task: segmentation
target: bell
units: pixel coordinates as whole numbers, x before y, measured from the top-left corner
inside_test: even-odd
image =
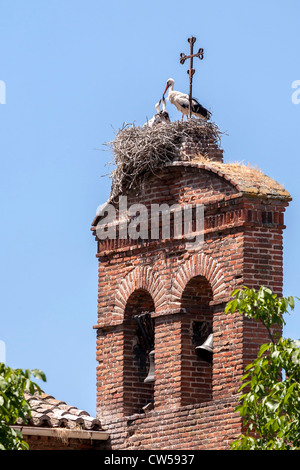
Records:
[[[203,359],[207,362],[212,362],[213,348],[213,334],[210,334],[207,339],[206,339],[202,345],[198,346],[195,348],[201,357]]]
[[[149,363],[150,363],[148,375],[143,382],[146,383],[154,382],[155,378],[155,372],[154,355],[155,350],[153,350],[149,352]]]

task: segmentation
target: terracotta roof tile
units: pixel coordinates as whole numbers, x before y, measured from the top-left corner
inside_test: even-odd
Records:
[[[45,393],[40,394],[36,393],[32,395],[26,392],[25,397],[31,408],[31,413],[32,417],[27,424],[35,426],[59,427],[63,427],[71,429],[79,429],[91,431],[101,430],[101,424],[99,420],[90,416],[86,411],[77,408],[73,406],[68,405],[64,402],[56,399],[52,396]]]

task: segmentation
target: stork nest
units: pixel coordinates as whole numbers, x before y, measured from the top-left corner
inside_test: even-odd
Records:
[[[109,163],[116,166],[110,175],[112,179],[112,185],[110,199],[131,189],[141,189],[144,180],[150,173],[154,174],[169,162],[182,157],[182,151],[181,147],[184,142],[192,137],[197,140],[208,139],[214,143],[219,144],[220,140],[221,132],[214,123],[195,119],[190,119],[186,121],[177,121],[169,123],[161,123],[150,127],[146,125],[143,127],[136,126],[132,124],[124,124],[122,128],[117,132],[114,140],[104,144],[112,150],[113,154],[113,160]]]

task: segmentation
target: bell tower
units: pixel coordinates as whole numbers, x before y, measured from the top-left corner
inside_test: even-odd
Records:
[[[254,359],[261,344],[268,341],[268,334],[262,325],[245,319],[239,315],[224,315],[224,309],[233,289],[242,285],[250,287],[268,286],[277,294],[282,295],[284,212],[291,198],[288,192],[275,181],[250,166],[223,162],[223,153],[208,123],[190,128],[192,120],[180,125],[185,126],[184,137],[173,146],[167,159],[152,171],[144,171],[140,185],[118,185],[118,192],[114,189],[105,210],[98,214],[92,224],[92,230],[97,242],[98,274],[98,319],[94,327],[97,334],[97,412],[103,427],[111,436],[111,449],[228,449],[230,443],[243,431],[240,416],[234,411],[239,397],[238,390],[245,365]],[[195,207],[202,207],[201,243],[193,244],[184,231],[177,237],[175,226],[176,214],[193,205],[190,226],[197,224]],[[153,205],[170,209],[170,218],[155,218],[152,213]],[[142,237],[129,237],[138,221],[140,225],[148,223]],[[107,233],[115,235],[104,237],[101,225],[109,213],[115,216],[106,223]],[[120,209],[120,196],[126,196],[126,211]],[[169,123],[168,134],[178,123]],[[170,230],[164,231],[167,223],[171,224]],[[151,231],[151,222],[158,231]]]

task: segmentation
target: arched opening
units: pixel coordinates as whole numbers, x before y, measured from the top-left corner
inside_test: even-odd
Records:
[[[210,284],[204,276],[195,276],[186,285],[181,298],[182,324],[182,369],[181,373],[182,377],[182,405],[193,404],[211,400],[212,398],[212,354],[206,349],[200,350],[199,346],[208,344],[210,335],[212,334],[213,318],[213,311],[210,305],[213,295]]]
[[[154,321],[151,314],[153,313],[155,308],[153,300],[150,294],[145,289],[138,289],[131,294],[127,301],[124,316],[124,368],[123,372],[124,386],[124,410],[125,414],[130,415],[136,413],[142,413],[145,406],[153,406],[154,394],[154,377],[149,379],[150,359],[149,353],[154,350]]]

